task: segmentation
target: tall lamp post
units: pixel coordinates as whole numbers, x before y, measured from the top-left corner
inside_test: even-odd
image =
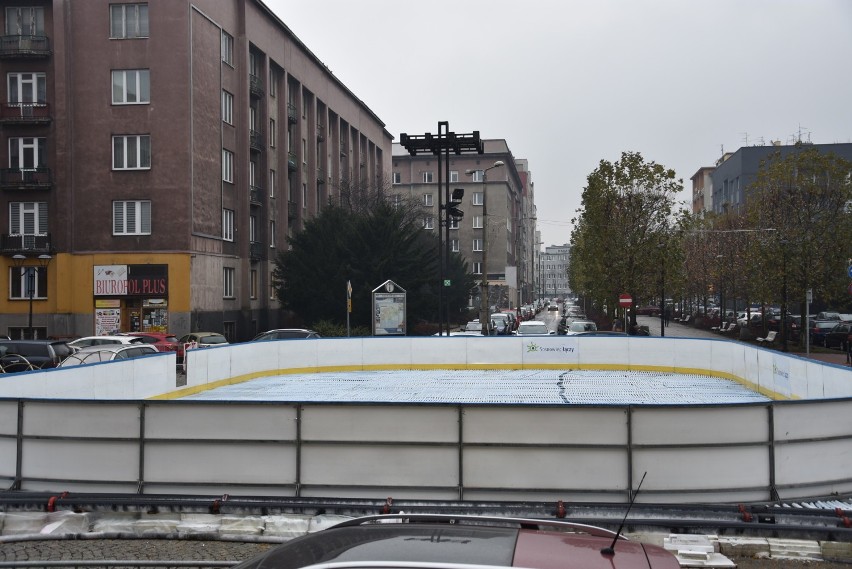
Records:
[[[660,315],[661,337],[665,337],[665,319],[667,306],[665,296],[665,242],[661,242],[657,245],[660,251],[661,265],[661,287],[660,310]]]
[[[492,169],[504,166],[504,161],[496,160],[493,165],[482,170],[482,221],[483,229],[482,252],[482,279],[480,287],[480,294],[481,298],[480,307],[480,321],[483,335],[490,335],[490,318],[488,280],[487,259],[487,244],[488,230],[487,207],[487,172]],[[474,174],[477,170],[467,170],[466,174],[470,175]]]
[[[20,253],[13,256],[13,262],[15,267],[19,268],[21,277],[23,277],[29,304],[28,316],[27,339],[35,339],[33,324],[33,302],[35,294],[36,280],[38,276],[39,268],[45,270],[52,259],[52,255],[43,254],[38,256],[38,266],[28,265],[23,265],[28,258]]]
[[[781,336],[782,340],[781,349],[784,353],[788,351],[787,329],[786,323],[787,315],[787,277],[786,268],[787,246],[788,242],[785,238],[780,241],[782,249],[782,300],[780,324],[781,326]]]

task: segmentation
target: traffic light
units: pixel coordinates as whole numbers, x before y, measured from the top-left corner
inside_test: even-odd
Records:
[[[453,189],[452,197],[447,201],[446,208],[448,216],[457,221],[463,218],[464,212],[457,207],[461,205],[464,194],[464,189],[460,188]]]

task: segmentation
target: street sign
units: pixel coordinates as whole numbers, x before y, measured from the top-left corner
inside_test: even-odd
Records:
[[[632,299],[631,295],[626,293],[619,294],[619,306],[626,308],[632,306]]]
[[[444,287],[450,287],[451,285],[451,279],[444,279],[443,283],[444,285]]]
[[[848,267],[847,272],[849,277],[852,278],[852,265],[851,263]]]

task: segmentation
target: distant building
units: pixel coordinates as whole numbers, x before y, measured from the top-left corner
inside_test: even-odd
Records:
[[[541,255],[540,269],[541,273],[541,281],[543,285],[543,297],[546,298],[564,297],[571,292],[568,283],[568,276],[567,272],[570,259],[571,247],[567,244],[556,246],[547,246],[545,250]]]
[[[341,181],[384,181],[390,170],[392,137],[381,120],[326,67],[265,4],[257,0],[176,0],[145,2],[28,0],[18,3],[4,2],[0,64],[3,79],[0,130],[0,230],[8,287],[0,296],[0,331],[18,337],[29,329],[28,308],[33,309],[32,326],[37,337],[98,334],[104,331],[217,331],[233,341],[250,339],[259,331],[280,326],[284,317],[272,288],[271,275],[278,252],[286,248],[286,239],[335,196]]]
[[[535,287],[536,222],[532,176],[526,160],[514,157],[504,139],[483,140],[484,154],[450,154],[449,175],[450,187],[465,189],[462,209],[465,216],[457,223],[450,222],[450,249],[461,254],[478,280],[485,270],[489,284],[490,304],[505,307],[512,307],[533,302]],[[437,232],[444,217],[439,209],[437,157],[433,155],[411,155],[398,143],[393,146],[392,174],[393,192],[418,200],[427,210],[423,222],[424,231]],[[472,306],[479,306],[478,296],[471,299]],[[499,160],[504,166],[493,167]]]

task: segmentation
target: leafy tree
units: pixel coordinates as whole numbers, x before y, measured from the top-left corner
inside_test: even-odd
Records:
[[[351,281],[353,311],[350,318],[350,325],[371,327],[372,290],[387,280],[392,280],[407,291],[407,324],[410,331],[412,323],[423,320],[437,321],[438,238],[422,230],[422,211],[411,201],[397,200],[381,188],[368,188],[355,184],[341,187],[339,200],[326,206],[317,216],[306,221],[303,230],[289,238],[290,250],[279,253],[273,273],[273,282],[277,296],[283,307],[293,311],[308,323],[319,322],[346,323],[346,283]],[[465,304],[474,282],[459,254],[453,254],[445,271],[455,284],[445,300],[457,314]]]
[[[612,163],[602,160],[597,169],[588,176],[579,217],[573,221],[575,229],[572,233],[572,260],[569,270],[569,280],[573,289],[584,293],[600,304],[606,304],[613,315],[619,293],[628,292],[632,294],[635,306],[637,298],[654,298],[660,289],[663,267],[676,266],[670,259],[679,255],[672,239],[672,218],[677,193],[682,189],[682,181],[677,179],[674,171],[653,162],[646,162],[638,152],[623,152],[619,161]]]

